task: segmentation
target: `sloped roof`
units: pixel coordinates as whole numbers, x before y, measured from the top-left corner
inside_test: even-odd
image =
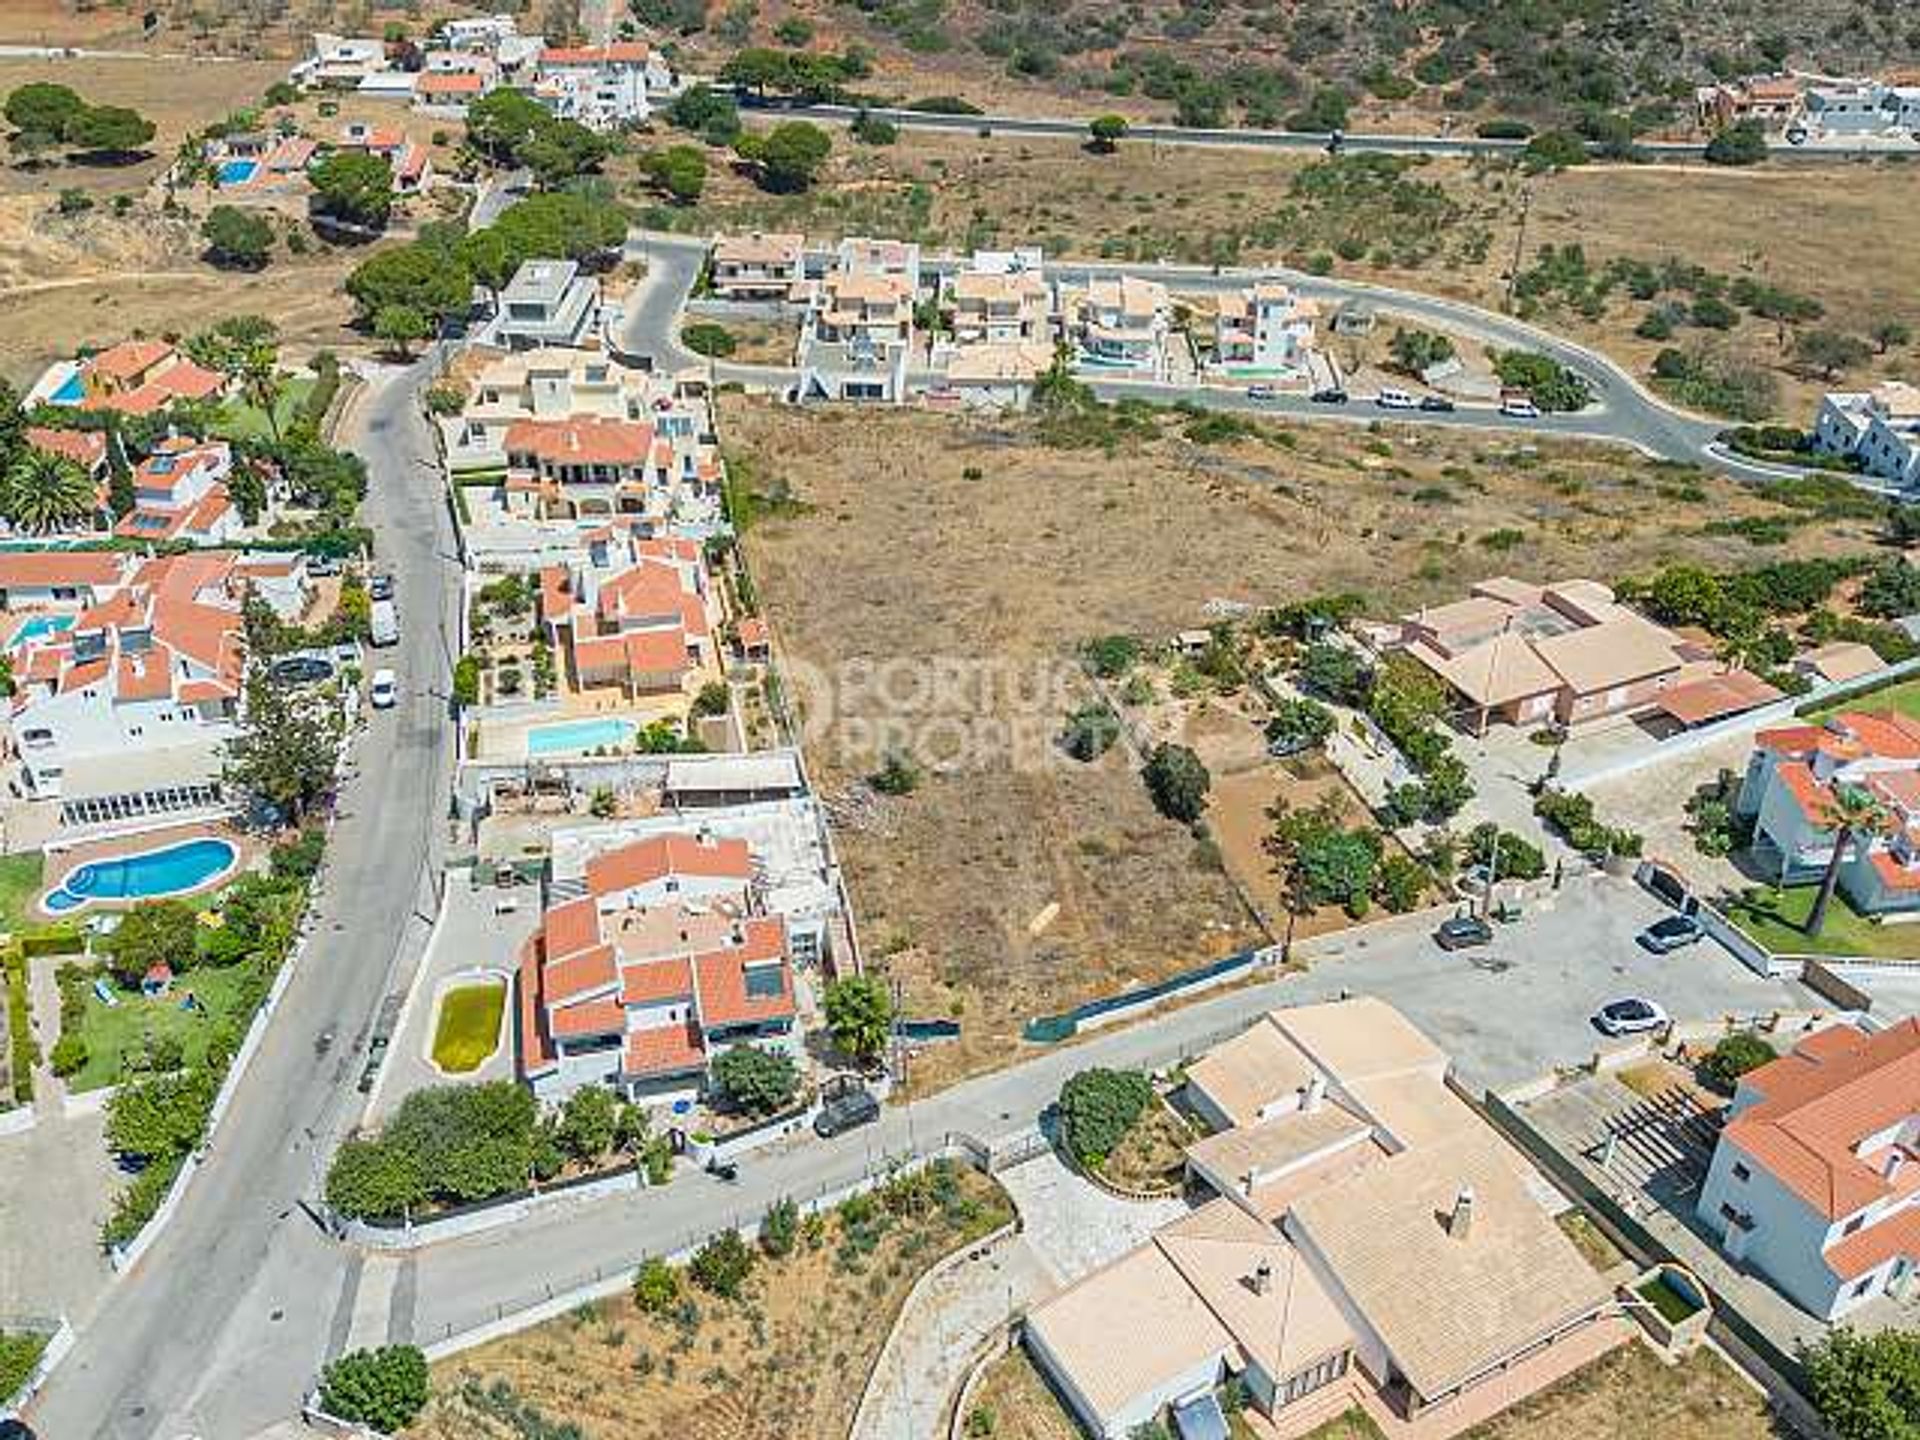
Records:
[[[1265,1107],[1305,1087],[1313,1074],[1312,1066],[1269,1017],[1263,1017],[1247,1030],[1213,1047],[1187,1068],[1187,1081],[1205,1093],[1236,1127],[1254,1125]]]
[[[586,885],[596,895],[604,895],[644,885],[674,875],[746,881],[752,876],[749,847],[743,839],[726,838],[704,841],[693,835],[674,833],[646,837],[592,858],[586,866]]]

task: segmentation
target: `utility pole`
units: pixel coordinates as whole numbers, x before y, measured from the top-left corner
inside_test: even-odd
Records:
[[[1521,188],[1519,219],[1512,258],[1509,271],[1504,308],[1509,313],[1513,312],[1515,291],[1524,251],[1524,239],[1531,205],[1531,185],[1523,184]]]

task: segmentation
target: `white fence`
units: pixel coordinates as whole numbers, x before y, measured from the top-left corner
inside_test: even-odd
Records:
[[[373,1226],[357,1220],[346,1221],[342,1227],[342,1239],[372,1251],[408,1251],[442,1241],[491,1231],[537,1215],[619,1194],[635,1193],[643,1187],[640,1169],[636,1168],[559,1190],[542,1191],[476,1207],[457,1214],[394,1227]]]

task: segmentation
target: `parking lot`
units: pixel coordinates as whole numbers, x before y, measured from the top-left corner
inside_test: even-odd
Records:
[[[1302,948],[1311,969],[1280,986],[1291,1003],[1335,997],[1344,991],[1387,997],[1453,1055],[1459,1076],[1471,1086],[1506,1089],[1586,1057],[1605,1041],[1590,1021],[1600,1004],[1630,995],[1651,999],[1680,1021],[1824,1008],[1825,1002],[1797,982],[1770,980],[1754,974],[1709,940],[1661,957],[1637,946],[1634,935],[1668,910],[1628,879],[1598,876],[1570,880],[1562,891],[1530,905],[1517,923],[1497,925],[1491,946],[1443,953],[1432,940],[1433,917],[1414,917],[1333,935]]]

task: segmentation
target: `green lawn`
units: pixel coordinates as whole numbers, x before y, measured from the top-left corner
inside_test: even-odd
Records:
[[[1909,679],[1881,690],[1851,698],[1843,698],[1808,714],[1806,718],[1817,723],[1823,723],[1841,710],[1859,710],[1870,711],[1892,710],[1920,721],[1920,679]]]
[[[1757,892],[1751,901],[1736,901],[1728,907],[1728,915],[1745,933],[1777,953],[1800,954],[1810,953],[1854,955],[1920,960],[1920,922],[1881,925],[1855,912],[1843,894],[1836,891],[1820,936],[1810,937],[1804,928],[1819,888],[1813,884],[1784,890],[1768,889]]]
[[[432,1052],[435,1063],[444,1071],[454,1074],[471,1073],[493,1054],[498,1045],[501,1020],[507,988],[503,982],[489,981],[452,988],[441,997]]]
[[[44,858],[40,852],[0,857],[0,929],[16,933],[33,922],[33,904],[43,887]]]
[[[143,1053],[149,1034],[156,1039],[171,1035],[181,1041],[187,1066],[197,1065],[204,1059],[209,1039],[229,1016],[244,1022],[240,1013],[246,966],[197,969],[176,979],[169,995],[151,999],[114,987],[119,1002],[110,1008],[95,995],[89,997],[82,1032],[89,1044],[87,1064],[66,1080],[71,1091],[94,1090],[120,1081],[123,1055]],[[190,991],[206,1009],[182,1010],[181,1002]]]
[[[23,1385],[32,1374],[48,1342],[48,1336],[31,1332],[0,1332],[0,1402],[8,1399]]]
[[[236,399],[224,404],[214,428],[218,434],[230,440],[270,437],[272,432],[266,412],[252,403]],[[318,382],[315,378],[295,377],[286,381],[274,409],[283,436]]]

